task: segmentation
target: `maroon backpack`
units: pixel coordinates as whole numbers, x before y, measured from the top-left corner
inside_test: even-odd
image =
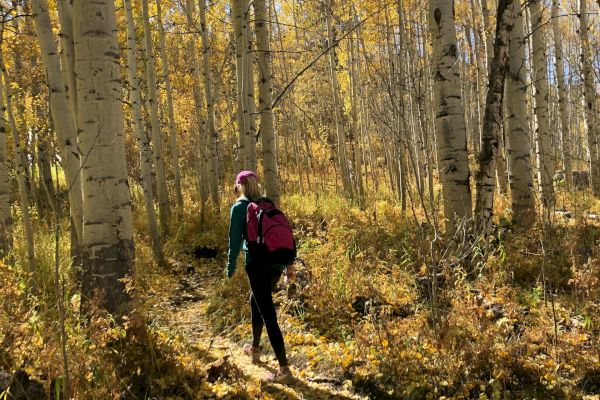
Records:
[[[280,211],[272,201],[266,198],[262,198],[249,204],[247,210],[247,233],[248,249],[252,257],[262,260],[270,265],[278,264],[283,265],[288,265],[292,264],[296,257],[296,245],[291,225],[282,211]]]

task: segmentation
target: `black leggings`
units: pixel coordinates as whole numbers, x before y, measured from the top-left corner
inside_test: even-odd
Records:
[[[266,326],[268,337],[280,366],[287,366],[287,360],[283,336],[277,321],[277,317],[272,295],[277,283],[281,276],[281,272],[271,270],[257,262],[251,262],[246,268],[252,292],[250,296],[252,329],[253,329],[253,346],[258,347],[262,333],[263,326]]]

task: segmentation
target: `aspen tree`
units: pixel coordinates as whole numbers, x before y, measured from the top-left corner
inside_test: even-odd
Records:
[[[459,220],[472,220],[472,205],[470,183],[470,171],[468,162],[466,132],[464,121],[464,108],[460,94],[459,73],[457,67],[457,49],[456,32],[454,22],[454,0],[432,0],[430,4],[431,32],[433,37],[434,49],[433,67],[435,103],[436,112],[435,116],[437,133],[437,146],[440,181],[442,185],[444,212],[448,234],[452,234]]]
[[[32,275],[36,269],[33,228],[30,215],[29,197],[25,169],[23,164],[22,145],[14,114],[12,102],[11,83],[4,61],[1,49],[0,51],[0,69],[2,73],[2,78],[0,80],[0,95],[4,96],[4,105],[0,110],[1,113],[0,118],[7,120],[10,127],[13,141],[14,163],[19,195],[19,201],[21,209],[24,229],[27,252],[27,272]],[[28,280],[28,287],[35,292],[36,286],[34,280]],[[2,27],[0,24],[0,37],[2,37]],[[3,112],[6,112],[7,119],[6,118]]]
[[[149,112],[152,134],[152,145],[155,171],[159,210],[159,218],[161,230],[164,236],[168,233],[168,222],[170,214],[170,209],[169,198],[162,154],[162,135],[159,117],[157,87],[155,67],[155,60],[148,8],[148,0],[141,0],[144,35],[146,62],[146,73],[148,92],[147,102],[149,103]]]
[[[9,177],[9,161],[7,153],[7,122],[5,118],[6,108],[4,101],[4,91],[2,74],[0,74],[0,256],[6,256],[12,248],[13,238],[13,222],[11,210],[11,187]]]
[[[535,81],[535,100],[536,104],[535,113],[537,117],[538,167],[538,173],[543,205],[548,217],[555,204],[555,197],[553,183],[553,178],[555,165],[552,147],[552,135],[550,127],[549,110],[549,92],[547,76],[546,35],[546,28],[543,16],[541,0],[530,0],[529,5],[531,16],[531,20],[533,55],[532,59]]]
[[[32,0],[33,17],[37,32],[37,38],[41,51],[42,61],[45,67],[46,77],[49,90],[49,96],[50,108],[58,143],[62,158],[66,178],[69,191],[68,196],[71,215],[78,241],[81,241],[83,232],[83,201],[79,171],[80,165],[80,156],[77,144],[77,132],[72,104],[69,100],[67,87],[60,69],[60,61],[52,33],[52,28],[48,11],[48,5],[46,0]],[[55,199],[51,199],[52,204]]]
[[[596,104],[597,98],[596,87],[592,62],[592,56],[589,33],[590,29],[589,12],[589,7],[588,0],[580,0],[580,23],[581,51],[582,73],[584,82],[585,112],[588,129],[587,138],[589,153],[589,158],[591,185],[594,195],[600,196],[600,163],[598,146],[598,142],[600,134],[600,122],[597,115],[598,111]]]
[[[200,219],[204,218],[205,203],[207,203],[209,194],[208,173],[208,169],[206,163],[206,149],[205,142],[206,138],[205,131],[204,120],[201,113],[203,102],[200,87],[200,70],[196,48],[196,38],[195,33],[197,29],[194,19],[195,17],[195,4],[193,0],[186,0],[186,11],[187,23],[191,33],[188,45],[188,51],[191,69],[194,104],[194,113],[198,131],[199,163],[198,161],[199,179],[199,190],[202,214]]]
[[[171,154],[171,160],[177,205],[180,217],[183,211],[183,197],[181,183],[181,174],[179,160],[179,152],[176,126],[174,113],[172,87],[169,71],[169,61],[166,50],[165,35],[164,27],[162,19],[161,0],[156,0],[158,29],[159,35],[159,45],[162,68],[162,78],[165,85],[167,114],[168,120],[169,138],[169,142]]]
[[[82,296],[85,303],[94,302],[111,313],[121,317],[128,309],[129,297],[125,290],[124,278],[132,273],[134,256],[132,229],[132,207],[128,182],[125,153],[121,87],[121,69],[119,63],[119,47],[116,36],[117,31],[114,2],[110,0],[97,0],[92,2],[78,1],[74,3],[74,16],[75,72],[77,77],[78,123],[79,140],[82,157],[81,177],[84,201],[83,214],[83,265]]]
[[[207,115],[207,139],[208,147],[207,151],[209,155],[208,165],[209,169],[209,180],[212,199],[215,206],[218,207],[220,202],[219,197],[219,189],[218,148],[217,150],[218,134],[216,129],[215,112],[215,105],[213,93],[211,72],[210,67],[211,49],[209,41],[206,20],[206,8],[207,10],[206,0],[199,0],[200,32],[201,32],[203,63],[203,74],[205,89],[204,87]]]
[[[260,134],[262,142],[264,178],[266,194],[278,204],[280,195],[279,188],[278,165],[274,127],[274,119],[272,105],[272,57],[270,47],[270,33],[267,9],[267,5],[265,0],[254,0],[256,43],[257,50],[260,126]]]
[[[508,67],[510,37],[514,22],[514,2],[519,0],[499,0],[495,42],[491,64],[483,129],[483,134],[479,159],[479,170],[477,174],[476,223],[477,232],[486,235],[488,234],[492,223],[494,200],[495,180],[494,174],[497,159],[503,122],[503,107],[505,78]]]
[[[254,84],[253,47],[253,37],[250,22],[250,6],[249,0],[241,0],[242,4],[242,34],[241,39],[243,48],[242,53],[243,83],[243,108],[246,119],[245,129],[244,133],[247,164],[247,168],[255,172],[257,168],[256,142],[257,133],[255,116],[256,112]]]
[[[505,112],[506,118],[506,143],[510,174],[509,178],[513,218],[518,224],[525,225],[535,222],[535,207],[531,161],[531,150],[529,137],[527,87],[528,87],[526,74],[525,55],[524,15],[525,9],[519,4],[515,4],[515,18],[509,48],[509,67],[506,78]]]
[[[244,54],[246,47],[243,41],[243,0],[231,0],[232,19],[235,51],[236,77],[236,98],[237,102],[236,113],[236,117],[238,128],[238,152],[239,164],[238,169],[243,169],[248,168],[248,152],[246,144],[247,140],[245,135],[246,129],[249,129],[249,121],[248,117],[245,113],[245,102],[244,67]]]
[[[160,236],[157,220],[154,208],[154,196],[152,184],[151,165],[152,167],[152,156],[149,141],[145,132],[142,120],[140,85],[137,75],[136,44],[135,25],[132,8],[131,0],[124,0],[124,5],[127,23],[127,69],[130,94],[130,100],[133,113],[133,118],[132,122],[138,147],[140,158],[140,164],[143,192],[153,253],[156,261],[161,264],[163,260],[161,247]]]
[[[329,70],[333,94],[333,101],[335,128],[336,132],[335,139],[336,156],[345,194],[350,197],[353,197],[353,193],[347,159],[346,144],[346,139],[343,124],[342,106],[339,97],[339,86],[336,68],[338,63],[334,46],[329,49]],[[332,0],[325,0],[325,7],[327,34],[329,47],[333,44],[335,39],[333,30],[332,17],[333,15]]]
[[[73,35],[72,3],[71,0],[56,0],[60,25],[60,29],[59,38],[61,50],[61,64],[67,87],[66,91],[71,107],[73,122],[76,125],[77,105],[77,100],[76,96],[77,92],[74,65],[75,61]]]
[[[561,126],[562,149],[563,161],[563,169],[565,176],[565,180],[567,187],[572,187],[572,166],[571,143],[571,139],[567,106],[567,94],[565,86],[565,70],[563,58],[563,54],[562,37],[559,18],[560,0],[553,0],[552,5],[552,24],[554,40],[555,56],[555,65],[557,81],[558,97]]]
[[[490,7],[493,3],[493,0],[481,0],[482,16],[483,24],[484,26],[482,31],[483,35],[483,41],[486,58],[487,73],[485,81],[484,90],[482,94],[482,98],[486,98],[487,91],[489,86],[489,76],[491,73],[491,65],[494,54],[494,36],[491,22]],[[500,193],[506,193],[508,179],[506,169],[506,161],[504,155],[504,149],[502,137],[501,135],[499,138],[500,143],[496,157],[497,158],[495,164],[498,183],[499,183],[498,188]],[[481,106],[486,107],[485,102]],[[486,133],[483,131],[482,135]]]

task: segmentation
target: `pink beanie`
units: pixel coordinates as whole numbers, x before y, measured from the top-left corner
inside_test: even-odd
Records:
[[[236,185],[242,184],[246,183],[248,178],[251,177],[258,178],[257,176],[254,172],[250,171],[241,171],[236,177],[235,181]]]

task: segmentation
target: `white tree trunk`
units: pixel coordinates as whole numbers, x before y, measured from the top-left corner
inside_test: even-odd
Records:
[[[598,110],[596,105],[597,97],[593,66],[592,65],[592,56],[589,33],[590,29],[589,12],[589,7],[588,0],[580,0],[580,34],[582,46],[582,53],[581,57],[582,63],[582,69],[585,91],[585,107],[588,129],[588,133],[587,137],[590,160],[590,174],[592,191],[596,196],[600,196],[600,163],[598,145],[598,140],[600,136],[600,121],[598,117]]]
[[[533,55],[532,59],[535,79],[535,91],[536,113],[538,125],[537,137],[538,143],[538,173],[543,205],[547,215],[554,208],[555,202],[555,197],[553,183],[554,170],[555,166],[554,155],[552,148],[552,133],[550,127],[549,111],[548,107],[549,103],[549,92],[547,76],[546,35],[546,30],[541,2],[541,0],[530,0],[529,4],[531,16]]]
[[[74,67],[74,53],[73,30],[72,5],[69,0],[57,0],[57,4],[60,27],[60,34],[59,34],[63,72],[68,87],[66,91],[72,111],[73,123],[76,124],[77,107],[76,88],[76,81]]]
[[[195,4],[193,0],[186,0],[186,10],[187,22],[191,32],[192,32],[188,46],[189,50],[189,57],[191,68],[194,102],[195,106],[194,109],[198,131],[198,143],[199,161],[198,166],[199,174],[199,190],[202,214],[201,218],[203,221],[205,206],[208,200],[210,188],[209,181],[207,160],[206,159],[206,136],[204,119],[201,114],[201,110],[203,107],[203,101],[200,88],[200,69],[197,56],[196,43],[196,37],[195,33],[198,29],[195,23]]]
[[[220,203],[219,194],[219,173],[218,150],[217,146],[218,140],[218,133],[216,129],[215,108],[215,103],[213,94],[211,70],[210,69],[211,47],[209,42],[206,19],[206,8],[207,10],[206,0],[199,0],[199,10],[203,60],[203,74],[205,89],[205,95],[207,114],[207,139],[208,149],[206,149],[208,155],[209,181],[213,204],[218,208]]]
[[[36,270],[33,229],[30,216],[28,190],[26,178],[26,174],[23,163],[23,157],[21,149],[21,143],[18,130],[13,111],[12,103],[11,82],[4,63],[2,54],[0,51],[0,68],[4,82],[3,86],[0,79],[0,88],[2,90],[5,102],[4,108],[0,108],[2,112],[0,119],[5,119],[4,110],[6,111],[8,123],[12,133],[14,157],[14,162],[19,194],[19,200],[21,208],[27,252],[27,272],[32,275]],[[28,287],[35,292],[37,286],[31,277],[28,281]],[[0,26],[0,35],[2,30]]]
[[[280,194],[279,189],[278,163],[277,158],[274,125],[274,118],[272,106],[272,69],[270,43],[270,37],[269,20],[267,10],[267,5],[265,0],[254,0],[256,41],[258,65],[258,75],[260,126],[260,134],[262,142],[264,179],[267,196],[278,203]]]
[[[97,0],[93,2],[76,1],[74,5],[75,71],[77,77],[78,123],[79,140],[82,157],[81,178],[84,198],[83,263],[82,295],[86,304],[94,303],[117,315],[123,315],[128,309],[129,297],[125,290],[124,278],[133,272],[134,251],[132,221],[132,207],[129,189],[125,154],[122,103],[121,70],[119,62],[119,47],[116,36],[115,3],[111,0]]]
[[[168,233],[168,224],[170,213],[170,208],[168,192],[163,160],[162,155],[162,135],[159,117],[157,88],[152,37],[148,9],[148,0],[141,0],[144,31],[146,62],[146,72],[148,91],[148,97],[150,120],[152,132],[152,138],[154,162],[156,173],[156,181],[159,209],[159,217],[161,229],[164,236]]]
[[[257,138],[256,119],[255,117],[256,111],[254,83],[254,76],[253,37],[250,22],[250,9],[248,0],[241,0],[242,4],[242,43],[243,49],[242,56],[244,96],[243,94],[244,108],[244,114],[247,120],[247,124],[245,124],[245,147],[247,154],[247,168],[255,172],[257,168],[257,159],[256,148]]]
[[[447,234],[453,234],[458,220],[472,220],[472,204],[470,184],[470,171],[468,162],[466,132],[464,121],[464,108],[460,94],[459,71],[457,67],[458,60],[456,34],[454,22],[454,0],[432,0],[430,4],[431,8],[431,32],[433,37],[434,47],[433,69],[436,118],[438,160],[440,180],[442,184],[444,211],[446,222]]]
[[[173,172],[173,176],[177,205],[180,216],[183,211],[183,197],[181,183],[181,174],[179,162],[179,153],[177,135],[177,131],[175,121],[173,102],[172,87],[169,72],[169,60],[166,51],[165,35],[161,9],[161,0],[156,0],[157,14],[157,21],[159,29],[159,41],[160,53],[162,64],[162,77],[165,84],[166,100],[167,114],[168,118],[169,136],[171,155],[171,160]]]
[[[533,190],[533,181],[531,163],[531,149],[529,137],[527,90],[527,82],[525,60],[524,9],[519,5],[515,5],[515,21],[511,35],[511,39],[509,51],[509,69],[506,80],[505,112],[506,116],[506,143],[510,174],[509,178],[513,216],[513,220],[522,225],[527,225],[535,222],[535,200]]]
[[[248,167],[248,152],[246,148],[246,138],[245,134],[246,128],[249,122],[244,112],[244,100],[245,94],[244,83],[244,59],[243,55],[245,47],[242,39],[243,33],[243,9],[242,0],[231,0],[231,4],[233,28],[236,66],[236,97],[237,103],[236,112],[236,116],[238,127],[238,154],[239,168],[244,169]]]
[[[9,176],[9,162],[7,152],[7,126],[5,117],[6,111],[6,107],[4,101],[4,92],[2,75],[0,73],[0,254],[2,257],[7,255],[12,248],[13,238],[13,223],[11,211],[11,188]]]
[[[335,49],[333,46],[329,51],[329,70],[333,94],[333,101],[334,115],[336,134],[336,150],[338,164],[345,194],[352,199],[353,193],[347,159],[346,142],[346,136],[344,131],[342,109],[339,97],[339,86],[336,68],[337,60]],[[325,0],[325,6],[326,22],[328,42],[329,46],[333,44],[335,39],[332,20],[332,0]]]
[[[136,42],[135,25],[132,8],[131,0],[124,0],[124,6],[126,14],[127,26],[127,68],[133,119],[132,123],[134,130],[140,156],[140,164],[143,192],[146,210],[153,253],[156,261],[161,264],[163,260],[160,237],[154,206],[154,196],[153,192],[151,168],[152,164],[152,157],[149,140],[144,130],[142,118],[140,84],[137,75]]]
[[[558,96],[561,127],[562,148],[563,160],[563,171],[565,175],[565,181],[568,187],[572,187],[572,165],[571,142],[571,137],[567,104],[568,104],[567,93],[565,83],[565,70],[563,58],[563,48],[562,44],[563,38],[560,26],[560,0],[553,0],[552,7],[552,22],[555,50],[555,62],[558,90]]]
[[[61,73],[59,56],[53,39],[52,28],[48,11],[48,5],[46,0],[32,0],[32,10],[37,33],[37,39],[40,46],[42,59],[45,69],[49,92],[50,109],[64,168],[69,191],[68,196],[71,214],[78,241],[81,241],[83,232],[83,207],[81,183],[79,175],[80,161],[80,156],[77,144],[77,134],[73,109],[68,97],[67,87]]]

